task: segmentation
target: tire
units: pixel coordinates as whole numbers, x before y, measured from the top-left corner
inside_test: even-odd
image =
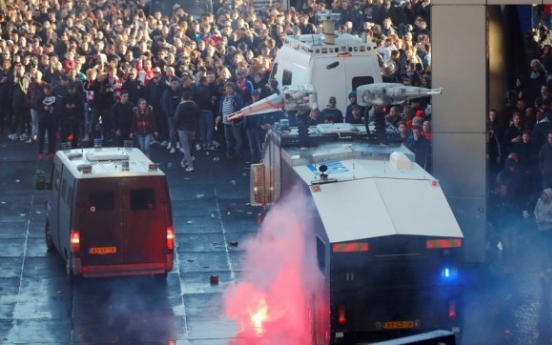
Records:
[[[65,261],[65,270],[66,282],[71,285],[75,284],[77,279],[75,278],[77,278],[73,272],[72,269],[72,258],[70,255]]]
[[[50,252],[52,252],[55,248],[55,246],[51,236],[51,232],[50,230],[48,220],[45,225],[45,242],[47,247],[47,251]]]

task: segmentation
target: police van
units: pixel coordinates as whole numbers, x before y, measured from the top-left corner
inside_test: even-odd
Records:
[[[460,334],[463,318],[462,250],[463,235],[438,181],[414,162],[414,155],[403,146],[384,146],[371,144],[363,126],[323,124],[309,128],[310,147],[300,147],[296,128],[281,132],[275,128],[268,133],[262,163],[251,165],[251,205],[268,206],[274,204],[297,185],[301,186],[309,201],[316,235],[308,245],[317,255],[318,267],[325,286],[311,296],[306,296],[314,344],[356,344],[369,341],[379,341],[441,329]]]
[[[343,33],[335,33],[335,22],[341,14],[328,11],[318,13],[318,17],[324,26],[324,34],[287,35],[282,38],[283,44],[275,58],[270,78],[277,80],[280,88],[291,85],[313,85],[317,92],[319,101],[323,109],[331,96],[335,97],[337,101],[337,108],[343,111],[350,104],[348,96],[351,91],[356,91],[358,86],[382,82],[381,74],[378,57],[374,44],[354,35]]]
[[[75,277],[101,277],[143,275],[153,275],[158,278],[165,279],[168,272],[172,270],[175,235],[172,223],[171,204],[166,176],[154,163],[137,148],[100,148],[93,148],[61,150],[57,152],[53,163],[50,188],[51,192],[47,205],[47,217],[45,227],[45,240],[49,250],[56,249],[65,261],[67,280],[71,281]]]

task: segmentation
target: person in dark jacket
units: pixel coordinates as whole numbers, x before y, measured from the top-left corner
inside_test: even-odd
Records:
[[[129,102],[136,105],[139,104],[138,101],[141,98],[146,99],[145,88],[144,84],[138,77],[138,73],[136,68],[132,68],[128,74],[128,78],[124,81],[122,85],[122,89],[127,90],[129,95]]]
[[[171,154],[176,152],[176,149],[181,147],[177,147],[177,135],[173,120],[175,112],[181,100],[182,91],[178,80],[175,76],[170,82],[170,87],[165,90],[162,97],[162,105],[164,116],[162,123],[158,123],[159,127],[163,127],[162,133],[166,133],[166,137],[160,139],[164,141],[168,141],[167,149],[170,150]]]
[[[114,104],[111,109],[111,116],[116,138],[117,136],[117,143],[120,147],[124,146],[124,141],[131,139],[130,135],[133,116],[133,111],[134,105],[128,101],[128,92],[122,89],[119,102]]]
[[[538,148],[532,138],[531,130],[525,129],[522,135],[522,140],[514,144],[514,152],[516,153],[518,160],[518,166],[523,178],[523,187],[525,190],[525,195],[530,196],[541,191],[540,175],[538,172]]]
[[[248,116],[244,118],[244,126],[249,143],[250,154],[251,156],[250,161],[254,164],[261,162],[263,149],[262,146],[265,138],[266,132],[263,128],[263,117],[257,115],[255,116]],[[251,104],[257,102],[260,98],[260,94],[259,90],[254,89],[251,93],[252,100]]]
[[[20,64],[16,64],[12,81],[12,116],[11,133],[8,137],[12,140],[20,140],[25,142],[32,143],[32,139],[30,137],[30,133],[26,133],[30,127],[29,105],[26,95],[28,86],[30,82],[30,77],[25,74],[24,66]]]
[[[168,87],[166,83],[162,80],[161,71],[156,70],[153,75],[153,79],[149,80],[146,87],[146,97],[147,103],[151,106],[158,125],[161,124],[164,119],[166,119],[162,107],[162,97],[164,92]],[[162,131],[164,130],[158,126],[159,134],[159,138],[166,138],[169,134]],[[165,140],[160,144],[163,146],[167,146],[169,143]]]
[[[213,111],[213,96],[210,90],[208,80],[206,76],[199,77],[199,84],[197,87],[195,96],[197,104],[201,110],[201,114],[199,122],[199,127],[200,139],[202,143],[203,149],[215,150],[217,148],[213,143],[214,118]]]
[[[12,65],[10,60],[5,60],[2,64],[2,68],[0,68],[0,133],[3,134],[6,128],[11,115],[12,88],[13,86],[12,72],[11,67]]]
[[[58,108],[58,112],[60,116],[61,134],[61,140],[64,141],[66,140],[71,141],[71,145],[74,149],[78,146],[82,124],[84,120],[84,99],[77,90],[77,83],[71,83],[68,87],[68,92],[61,100]]]
[[[423,168],[427,169],[429,165],[428,159],[430,152],[430,144],[421,134],[422,130],[420,126],[413,126],[412,131],[412,135],[407,139],[406,143],[406,147],[415,154],[415,162]]]
[[[220,106],[218,115],[216,119],[215,124],[221,121],[224,125],[224,133],[226,141],[226,156],[229,158],[237,158],[241,157],[244,143],[243,136],[243,119],[229,120],[228,117],[233,113],[243,108],[243,98],[237,93],[235,84],[232,82],[226,82],[224,86],[225,90],[225,94],[220,101]]]
[[[137,107],[133,108],[133,116],[132,120],[130,138],[137,138],[140,149],[149,157],[151,156],[150,144],[154,136],[158,136],[155,118],[153,114],[153,110],[147,103],[145,99],[139,99]]]
[[[44,84],[42,90],[34,100],[33,108],[37,111],[39,156],[39,160],[44,159],[44,154],[45,134],[48,133],[48,154],[51,159],[54,158],[56,145],[56,129],[57,122],[56,113],[56,98],[52,92],[52,87],[48,84]]]
[[[549,133],[547,137],[547,143],[543,145],[540,149],[538,156],[539,166],[542,176],[542,182],[543,190],[547,188],[552,188],[552,133]]]
[[[349,93],[348,97],[351,103],[348,105],[346,109],[345,120],[346,123],[354,123],[359,122],[354,118],[353,113],[353,109],[357,108],[358,106],[360,109],[360,113],[364,115],[364,107],[358,105],[357,100],[357,95],[355,91],[353,91]]]
[[[182,167],[188,172],[194,171],[193,162],[194,159],[191,154],[191,144],[194,138],[200,115],[200,109],[195,102],[192,101],[190,91],[184,91],[182,97],[182,101],[178,106],[174,118],[174,124],[179,136],[181,146],[183,151],[184,157],[181,163]]]

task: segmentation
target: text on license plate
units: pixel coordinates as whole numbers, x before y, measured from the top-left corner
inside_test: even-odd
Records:
[[[391,321],[387,322],[384,322],[384,324],[383,328],[388,330],[397,329],[409,329],[416,328],[416,323],[413,321]]]
[[[91,247],[93,248],[89,248],[89,253],[92,254],[104,255],[107,254],[115,254],[117,251],[117,247]]]

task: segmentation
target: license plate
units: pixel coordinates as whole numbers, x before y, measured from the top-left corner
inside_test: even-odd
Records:
[[[91,247],[93,248],[89,248],[89,253],[92,254],[102,255],[109,254],[115,254],[117,251],[117,247]]]
[[[394,321],[384,322],[383,328],[387,330],[407,329],[411,329],[416,328],[416,323],[413,321],[408,321],[410,320],[406,321]]]

